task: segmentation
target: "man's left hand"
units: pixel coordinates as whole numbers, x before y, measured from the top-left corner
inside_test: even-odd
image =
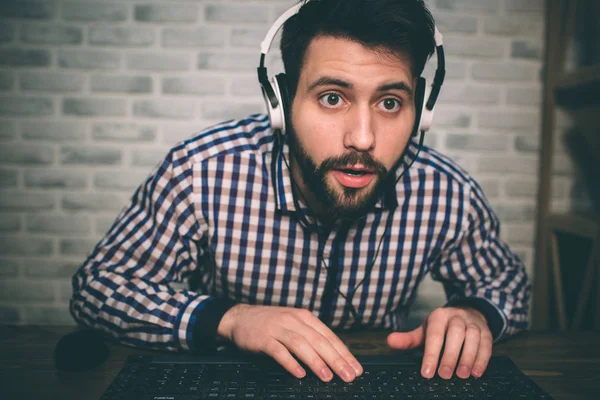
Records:
[[[387,339],[387,343],[391,348],[405,350],[425,345],[421,374],[425,378],[432,378],[438,368],[438,362],[445,339],[444,352],[439,367],[438,374],[445,379],[451,379],[460,356],[457,373],[458,377],[465,379],[472,375],[477,378],[481,377],[486,369],[492,353],[493,337],[486,320],[482,313],[472,308],[461,308],[447,307],[434,310],[420,327],[410,332],[395,332],[390,334]]]

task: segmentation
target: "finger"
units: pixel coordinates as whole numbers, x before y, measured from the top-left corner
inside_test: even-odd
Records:
[[[425,337],[425,329],[423,324],[416,329],[412,331],[408,332],[394,332],[387,336],[387,343],[390,348],[397,349],[403,349],[403,350],[415,348],[420,346],[424,343]]]
[[[263,352],[271,357],[285,369],[290,373],[298,378],[302,378],[306,375],[306,371],[302,367],[291,354],[286,347],[275,339],[271,339],[264,347]]]
[[[303,362],[322,380],[326,382],[330,381],[333,378],[333,374],[327,364],[317,352],[311,343],[302,335],[295,331],[287,330],[283,330],[278,338],[283,345]]]
[[[440,353],[444,343],[445,336],[447,325],[447,318],[441,317],[432,317],[428,322],[426,329],[425,347],[421,373],[424,378],[432,378],[434,375],[438,364]]]
[[[312,322],[306,325],[313,327],[317,332],[328,340],[334,348],[346,361],[354,371],[356,376],[361,376],[364,370],[361,365],[348,348],[335,333],[320,320],[313,316],[316,321]]]
[[[345,381],[350,382],[356,378],[357,374],[354,368],[350,364],[344,356],[338,352],[329,339],[322,335],[311,326],[301,323],[296,327],[294,332],[304,337],[316,352],[321,359],[341,378]],[[332,331],[330,335],[335,337]]]
[[[475,360],[479,350],[481,339],[481,328],[477,325],[471,324],[466,327],[465,340],[463,346],[462,354],[460,358],[459,366],[457,372],[457,376],[461,378],[466,379],[470,376]]]
[[[493,339],[491,333],[488,328],[482,331],[481,338],[478,353],[474,363],[472,371],[472,375],[477,378],[481,377],[485,371],[487,367],[492,354]]]
[[[441,360],[438,373],[442,378],[447,379],[451,378],[455,369],[461,349],[465,340],[465,336],[466,326],[464,321],[458,317],[454,317],[449,320],[445,341],[444,353]]]

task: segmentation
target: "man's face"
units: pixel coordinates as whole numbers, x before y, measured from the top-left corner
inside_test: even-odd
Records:
[[[327,36],[322,36],[314,39],[308,47],[292,106],[290,140],[292,162],[298,166],[301,174],[301,186],[310,191],[332,217],[350,217],[362,214],[373,206],[387,182],[387,177],[393,175],[390,171],[398,162],[409,139],[414,124],[415,112],[413,97],[415,82],[412,76],[410,63],[405,59],[367,48],[353,41]]]

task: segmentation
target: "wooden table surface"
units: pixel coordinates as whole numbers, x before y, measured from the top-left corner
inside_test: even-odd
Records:
[[[56,343],[63,335],[72,331],[72,327],[0,326],[0,399],[18,399],[97,400],[119,371],[128,355],[135,354],[156,354],[151,352],[127,347],[109,343],[110,355],[106,362],[92,370],[83,372],[59,372],[54,365],[53,354]],[[600,399],[600,334],[596,332],[566,333],[536,333],[530,332],[516,337],[504,343],[495,344],[493,354],[509,356],[521,370],[557,400]],[[395,352],[387,348],[385,341],[386,332],[371,332],[367,333],[340,334],[341,338],[347,343],[354,354],[387,354]]]

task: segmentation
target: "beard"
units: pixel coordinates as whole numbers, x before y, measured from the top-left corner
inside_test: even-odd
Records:
[[[393,177],[383,165],[372,157],[369,153],[353,151],[340,156],[327,158],[320,165],[316,165],[315,161],[307,152],[298,139],[293,127],[287,135],[291,154],[295,157],[305,184],[315,196],[317,200],[324,205],[328,215],[336,219],[357,219],[363,216],[377,203],[389,181]],[[331,170],[344,168],[359,163],[375,172],[375,184],[371,189],[343,187],[341,190],[334,187],[328,182],[327,175]]]

